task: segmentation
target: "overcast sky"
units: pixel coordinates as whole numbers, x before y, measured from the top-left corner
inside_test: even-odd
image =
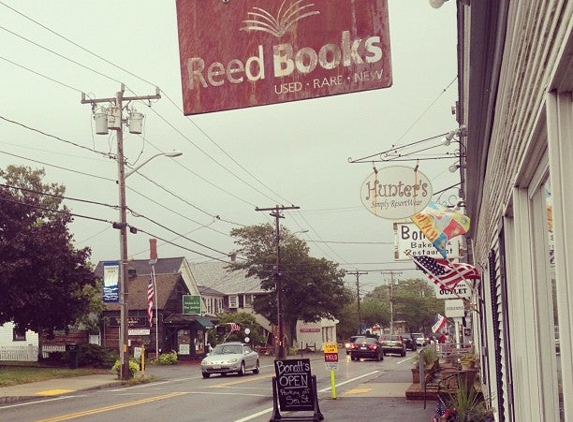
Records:
[[[181,150],[180,158],[157,157],[127,179],[127,203],[132,212],[127,221],[158,238],[159,257],[185,256],[191,263],[223,258],[235,248],[228,231],[235,227],[275,221],[268,213],[254,210],[280,205],[301,207],[295,211],[285,211],[281,224],[300,234],[309,244],[312,255],[335,261],[349,271],[369,272],[361,277],[362,290],[369,291],[389,279],[381,271],[414,268],[409,262],[394,262],[392,221],[373,216],[360,202],[360,186],[372,171],[373,164],[352,164],[348,161],[448,132],[457,126],[451,111],[457,97],[457,82],[455,2],[448,2],[440,9],[432,9],[427,0],[388,0],[393,81],[391,88],[289,103],[184,117],[182,106],[175,0],[149,1],[0,0],[0,168],[13,164],[46,169],[46,181],[66,185],[67,206],[78,215],[71,227],[77,247],[91,246],[93,262],[119,259],[119,233],[107,222],[118,221],[117,163],[105,155],[116,153],[116,137],[95,135],[91,106],[81,103],[82,92],[93,98],[114,97],[124,82],[128,95],[153,95],[157,86],[163,91],[161,100],[129,104],[145,115],[143,135],[125,135],[125,155],[133,167],[161,151]],[[458,176],[447,171],[454,160],[419,161],[420,169],[432,182],[434,193],[458,182]],[[138,259],[149,258],[149,234],[129,235],[128,256]],[[353,287],[356,277],[348,276],[348,284]],[[415,167],[416,160],[399,164]],[[380,169],[392,164],[374,163]],[[422,275],[412,270],[404,276]],[[441,199],[455,193],[448,190]]]

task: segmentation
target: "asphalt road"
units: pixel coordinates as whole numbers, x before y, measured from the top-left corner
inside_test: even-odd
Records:
[[[5,422],[52,422],[79,420],[87,422],[114,421],[135,421],[206,422],[221,421],[225,422],[270,421],[273,407],[272,378],[275,374],[272,357],[262,357],[260,374],[249,374],[242,377],[231,375],[225,377],[215,376],[204,380],[197,365],[158,366],[148,367],[147,374],[152,375],[158,381],[131,387],[109,388],[21,403],[2,407],[0,421]],[[410,351],[407,358],[388,356],[381,362],[365,360],[357,362],[351,361],[343,352],[333,380],[321,354],[310,354],[312,374],[316,376],[320,410],[326,421],[398,421],[402,422],[430,420],[434,412],[430,409],[424,410],[422,402],[406,402],[404,392],[411,382],[410,362],[404,360],[412,356]],[[302,412],[285,413],[281,416],[312,416],[312,413]],[[331,387],[335,381],[335,393]]]

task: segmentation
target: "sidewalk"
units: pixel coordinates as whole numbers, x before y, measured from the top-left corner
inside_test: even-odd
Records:
[[[63,378],[24,384],[7,387],[0,387],[0,404],[2,404],[46,397],[57,396],[71,393],[81,391],[118,386],[121,386],[121,382],[114,373],[109,374],[81,376],[82,377]]]
[[[342,392],[342,388],[337,389],[337,398],[333,400],[331,391],[319,392],[319,406],[325,422],[360,421],[408,422],[430,422],[434,416],[435,404],[433,400],[428,402],[425,410],[423,401],[410,401],[406,399],[406,390],[412,385],[408,380],[400,379],[394,379],[390,382],[381,382],[377,377],[368,381],[356,385],[349,390]],[[45,397],[51,397],[75,393],[82,391],[122,386],[121,382],[114,373],[100,375],[93,375],[70,378],[57,379],[8,387],[0,387],[0,405],[12,403]],[[173,367],[160,367],[154,366],[147,369],[146,374],[152,375],[158,380],[162,380],[176,377],[181,368]]]

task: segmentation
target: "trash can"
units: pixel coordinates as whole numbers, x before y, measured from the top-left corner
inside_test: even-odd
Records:
[[[66,345],[66,351],[68,352],[69,360],[69,368],[72,369],[76,369],[78,368],[78,364],[79,352],[80,346],[76,344],[71,344],[73,345]]]

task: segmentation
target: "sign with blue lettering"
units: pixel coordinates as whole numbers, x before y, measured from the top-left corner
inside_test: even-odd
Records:
[[[103,293],[103,303],[115,303],[119,302],[119,279],[120,263],[117,261],[110,261],[104,262]]]

